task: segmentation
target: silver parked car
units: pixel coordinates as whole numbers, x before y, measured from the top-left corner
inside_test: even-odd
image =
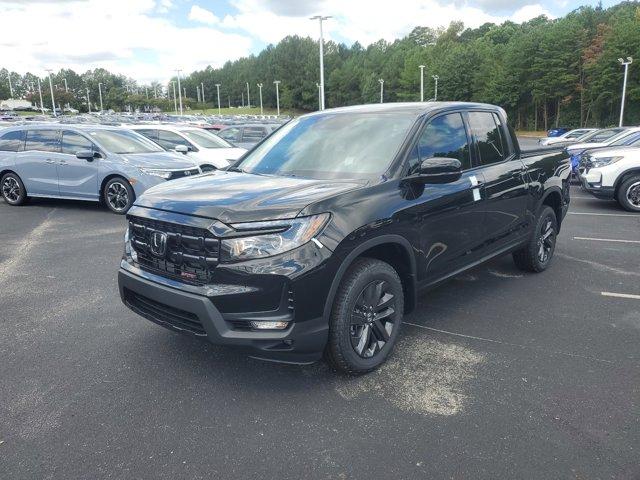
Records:
[[[2,196],[9,205],[21,205],[30,197],[45,197],[97,201],[103,201],[112,212],[119,214],[126,213],[137,197],[150,187],[166,181],[187,176],[198,175],[201,171],[195,162],[182,155],[166,151],[146,138],[132,131],[119,128],[90,125],[75,125],[41,124],[7,128],[0,131],[0,187]]]

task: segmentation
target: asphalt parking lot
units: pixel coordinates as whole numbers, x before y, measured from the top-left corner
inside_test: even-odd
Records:
[[[406,317],[402,337],[390,362],[377,372],[357,379],[336,375],[324,365],[287,366],[250,360],[238,353],[164,330],[127,310],[119,301],[116,279],[125,221],[92,204],[41,200],[17,209],[0,202],[0,380],[0,479],[195,478],[640,478],[640,298],[614,295],[640,295],[640,216],[624,212],[614,203],[594,200],[574,187],[572,205],[559,238],[553,267],[542,275],[522,274],[507,256],[466,273],[422,297],[418,311]]]

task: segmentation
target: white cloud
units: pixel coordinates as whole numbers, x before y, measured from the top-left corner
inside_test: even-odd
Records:
[[[524,22],[533,18],[537,17],[541,15],[545,15],[550,18],[554,18],[554,15],[552,14],[540,4],[535,4],[533,5],[528,5],[524,6],[519,9],[511,16],[511,20],[518,23]]]
[[[193,5],[190,11],[188,16],[189,20],[211,25],[219,24],[220,20],[214,13],[208,10],[197,5]]]
[[[6,2],[0,1],[3,34],[0,38],[0,65],[21,73],[30,72],[42,74],[45,69],[71,68],[78,72],[99,67],[130,76],[140,81],[167,80],[176,68],[181,68],[186,72],[204,68],[208,65],[219,66],[230,59],[250,54],[252,42],[248,35],[226,32],[208,26],[180,28],[167,19],[155,15],[158,7],[171,8],[171,1],[137,0],[74,0],[66,2]],[[209,46],[224,45],[224,49]]]

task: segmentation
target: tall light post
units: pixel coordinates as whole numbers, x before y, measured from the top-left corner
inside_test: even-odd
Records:
[[[633,61],[633,57],[627,57],[626,61],[620,57],[618,60],[624,68],[624,75],[622,97],[619,123],[619,127],[623,127],[623,121],[624,111],[626,96],[626,90],[628,75],[628,70],[629,66]]]
[[[220,95],[220,88],[221,84],[215,84],[217,92],[218,113],[219,115],[221,114]]]
[[[157,84],[155,84],[153,85],[154,91],[154,99],[157,99],[158,98],[157,93]]]
[[[146,100],[149,100],[148,89],[147,85],[146,87],[145,85],[145,92]]]
[[[280,116],[280,112],[279,95],[279,84],[282,83],[278,80],[277,80],[273,82],[275,84],[276,92],[277,113],[278,116]]]
[[[319,110],[322,110],[322,97],[321,88],[321,84],[316,82],[316,85],[318,89],[318,94]]]
[[[183,115],[182,94],[182,93],[180,81],[180,75],[181,69],[176,69],[177,76],[178,90],[179,99],[180,115]]]
[[[384,79],[379,79],[380,87],[380,103],[383,103],[384,93]]]
[[[246,82],[247,94],[247,108],[249,108],[251,107],[250,100],[250,89],[249,84],[250,83]]]
[[[199,104],[201,100],[200,99],[200,88],[197,84],[196,88],[197,94],[197,101]]]
[[[53,86],[51,76],[52,69],[47,69],[49,79],[50,89],[52,100],[53,113],[54,117],[57,116],[55,102]]]
[[[13,88],[11,80],[11,72],[8,72],[8,79],[10,91],[10,95],[12,99],[14,95]]]
[[[91,106],[89,92],[89,88],[86,88],[86,99],[88,107],[88,113],[91,113]]]
[[[424,103],[424,71],[425,65],[419,65],[420,71],[420,101]]]
[[[64,78],[63,79],[65,86],[65,92],[68,93],[68,87],[67,80],[68,79]]]
[[[244,100],[244,92],[241,92],[241,103],[243,109],[245,105]]]
[[[98,85],[99,89],[99,93],[100,107],[101,112],[105,111],[104,110],[103,105],[102,88],[101,90],[102,83],[100,81]]]
[[[317,15],[309,18],[312,20],[318,20],[319,22],[320,35],[319,44],[320,66],[320,110],[325,110],[324,80],[324,56],[323,52],[324,48],[323,33],[323,21],[332,18],[331,16],[325,16]]]
[[[439,76],[437,75],[433,75],[432,78],[433,78],[435,82],[434,101],[437,101],[438,89],[438,82]]]
[[[262,91],[263,83],[258,83],[257,85],[259,89],[259,93],[260,109],[260,114],[263,115],[263,110]]]
[[[202,81],[200,85],[201,89],[201,100],[204,104],[205,102],[205,94],[204,85]]]
[[[176,92],[176,88],[175,81],[171,81],[173,88],[174,106],[175,113],[177,116],[178,112],[177,101]]]
[[[40,102],[42,114],[44,115],[45,113],[43,102],[42,90],[41,85],[40,79],[38,77],[38,87]]]

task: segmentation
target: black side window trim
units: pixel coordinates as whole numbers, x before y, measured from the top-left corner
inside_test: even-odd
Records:
[[[504,121],[496,111],[489,109],[474,109],[465,111],[464,116],[468,131],[472,138],[473,146],[474,160],[473,162],[477,168],[485,168],[503,164],[517,159],[516,149],[512,143],[511,135],[510,131]],[[508,134],[505,139],[506,141],[506,147],[510,149],[508,153],[502,161],[492,163],[485,165],[482,164],[476,137],[472,134],[468,113],[490,113],[496,122],[495,116],[501,123],[496,125],[499,129],[502,136],[505,136],[505,128]]]
[[[64,133],[67,132],[72,133],[78,135],[82,137],[86,140],[92,145],[92,149],[95,153],[99,153],[103,158],[104,156],[101,150],[95,143],[92,139],[85,135],[84,133],[72,130],[61,130],[59,138],[60,150],[60,154],[75,156],[75,155],[63,152],[62,150],[64,139]]]

